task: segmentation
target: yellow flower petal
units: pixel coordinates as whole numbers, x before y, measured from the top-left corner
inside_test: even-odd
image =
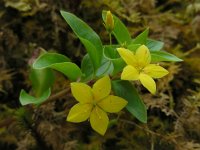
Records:
[[[84,121],[88,119],[92,110],[92,106],[93,108],[92,104],[83,104],[79,103],[75,105],[71,108],[71,109],[67,117],[67,121],[71,122],[75,122],[75,123]]]
[[[141,73],[139,77],[140,80],[143,86],[149,90],[152,94],[155,94],[156,90],[156,86],[155,82],[150,76],[143,73]]]
[[[119,54],[126,63],[126,64],[134,66],[137,66],[137,61],[136,57],[133,53],[133,52],[127,49],[123,48],[117,48],[117,50]]]
[[[145,45],[141,45],[136,51],[136,54],[135,54],[137,58],[138,62],[138,64],[140,67],[144,67],[145,66],[151,62],[151,56],[149,50]]]
[[[109,76],[106,76],[102,78],[96,81],[96,82],[93,86],[92,90],[94,98],[95,101],[97,102],[102,99],[109,95],[109,94],[111,90],[111,82]]]
[[[167,70],[160,66],[155,64],[150,64],[148,65],[143,69],[145,73],[146,74],[147,74],[152,77],[155,78],[160,78],[168,74],[169,72]]]
[[[91,87],[83,83],[82,83],[75,82],[71,83],[71,91],[76,100],[80,102],[81,103],[92,103],[93,100]]]
[[[139,78],[139,71],[138,73],[137,69],[130,65],[126,66],[123,70],[123,71],[121,75],[121,79],[124,80],[138,80]]]
[[[109,119],[106,113],[107,112],[105,112],[97,106],[92,110],[90,117],[90,122],[93,129],[97,132],[102,135],[104,135],[107,129],[109,121]]]
[[[100,106],[104,111],[111,113],[115,113],[118,112],[127,105],[128,102],[122,98],[117,96],[109,95],[109,96],[102,100],[96,105]]]

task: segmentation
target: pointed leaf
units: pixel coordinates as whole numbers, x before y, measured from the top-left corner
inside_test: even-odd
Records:
[[[152,62],[168,61],[177,62],[183,61],[183,60],[179,58],[174,55],[164,51],[153,51],[155,52],[151,52],[151,58]]]
[[[127,110],[134,116],[139,120],[144,123],[148,122],[147,121],[147,111],[145,106],[143,102],[140,98],[139,95],[136,90],[134,86],[129,82],[127,81],[117,80],[112,82],[112,87],[115,94],[116,95],[121,97],[127,100],[128,102],[128,104],[126,106]]]
[[[144,44],[144,46],[147,42],[148,35],[149,31],[149,28],[146,29],[141,33],[134,39],[133,40],[131,43],[134,44]]]
[[[160,41],[158,41],[151,39],[147,39],[147,41],[146,45],[152,53],[152,51],[158,51],[162,49],[164,45],[164,43]]]
[[[62,11],[60,11],[62,16],[72,29],[73,31],[81,40],[83,42],[82,38],[83,39],[86,40],[93,44],[95,47],[98,53],[98,61],[101,60],[102,56],[102,50],[103,52],[102,44],[100,38],[96,33],[96,31],[95,33],[91,27],[90,27],[83,21],[79,18],[73,14],[68,12]]]
[[[93,66],[94,70],[98,69],[98,68],[100,65],[101,60],[99,59],[102,59],[98,56],[98,52],[96,48],[91,42],[86,39],[82,38],[80,38],[81,41],[85,47],[91,59]]]
[[[88,81],[93,79],[94,75],[94,70],[92,62],[88,54],[86,54],[83,58],[81,64],[81,70],[83,74],[81,78],[81,81]]]

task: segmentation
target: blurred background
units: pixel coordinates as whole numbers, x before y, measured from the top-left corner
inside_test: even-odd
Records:
[[[0,150],[55,150],[200,150],[200,0],[91,0],[0,0]],[[75,102],[70,94],[58,97],[56,101],[52,101],[38,107],[31,106],[21,107],[19,100],[19,93],[22,88],[27,91],[31,89],[31,84],[29,78],[30,65],[32,61],[37,55],[38,51],[42,49],[67,55],[76,63],[80,65],[81,59],[85,53],[85,49],[61,16],[59,12],[61,9],[75,14],[89,24],[100,36],[105,45],[109,42],[109,38],[104,28],[101,16],[102,9],[109,10],[120,18],[127,26],[132,36],[135,37],[147,27],[150,27],[150,37],[154,39],[164,41],[164,50],[174,54],[185,61],[178,63],[162,63],[170,71],[169,75],[157,81],[158,90],[157,95],[153,96],[144,90],[139,89],[146,105],[148,109],[148,124],[143,124],[139,122],[134,118],[125,110],[118,114],[119,119],[117,123],[114,120],[104,137],[100,136],[91,129],[88,122],[77,124],[70,123],[65,121],[69,109]],[[56,93],[68,86],[68,81],[61,74],[56,73],[57,79],[52,92]],[[116,115],[110,117],[115,119]]]

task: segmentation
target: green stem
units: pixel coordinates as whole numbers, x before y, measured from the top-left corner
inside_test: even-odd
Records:
[[[109,35],[110,45],[112,45],[112,34],[110,32]]]
[[[51,96],[43,103],[40,105],[43,105],[56,100],[64,95],[65,95],[70,91],[70,87],[65,89],[64,89],[57,93]]]

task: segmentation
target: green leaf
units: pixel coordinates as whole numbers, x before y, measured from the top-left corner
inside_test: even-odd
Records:
[[[102,63],[98,70],[97,69],[96,76],[99,77],[104,75],[108,75],[112,73],[113,71],[113,65],[111,61],[104,58],[102,61]]]
[[[136,50],[142,45],[140,44],[131,44],[127,46],[127,49],[131,50],[132,52],[136,52]]]
[[[142,44],[146,45],[149,31],[149,28],[146,29],[134,39],[133,40],[131,43],[134,44]]]
[[[94,69],[95,70],[97,70],[100,65],[100,60],[101,62],[100,57],[98,57],[98,52],[95,46],[89,41],[85,39],[81,38],[80,39],[84,45],[91,59]]]
[[[75,63],[68,62],[65,62],[61,63],[56,63],[51,65],[50,68],[54,69],[62,73],[70,79],[68,80],[75,81],[79,78],[81,77],[82,73],[80,69]]]
[[[36,97],[38,98],[32,96],[27,93],[23,89],[21,90],[19,99],[21,104],[24,105],[30,104],[34,104],[38,105],[45,101],[50,96],[51,92],[50,87],[48,90],[44,91],[40,97]]]
[[[69,58],[63,55],[56,53],[44,53],[44,54],[37,58],[33,65],[33,68],[37,69],[41,69],[46,68],[50,66],[55,63],[69,62],[70,60]]]
[[[131,41],[131,37],[128,30],[124,24],[123,24],[119,18],[114,15],[113,14],[114,22],[114,28],[113,33],[118,42],[118,43],[122,45],[123,44],[129,44]],[[106,19],[106,12],[108,11],[103,10],[102,12],[102,16],[104,23]]]
[[[116,45],[105,45],[103,49],[103,54],[106,59],[111,60],[118,58],[120,58],[119,53],[118,55],[117,48],[120,46]]]
[[[84,81],[88,81],[92,79],[93,79],[94,75],[94,70],[92,62],[88,54],[86,54],[83,58],[81,64],[81,70],[83,74],[81,80]]]
[[[158,41],[151,39],[147,39],[147,41],[146,45],[149,49],[151,51],[158,51],[162,49],[164,45],[164,43],[160,41]]]
[[[100,76],[111,74],[113,70],[113,66],[112,62],[104,58],[103,57],[101,65],[96,72],[94,72],[94,68],[93,70],[91,60],[88,54],[84,56],[81,64],[81,68],[83,75],[81,81],[88,81]]]
[[[98,65],[100,65],[100,62],[102,57],[103,49],[101,41],[99,36],[94,32],[92,28],[91,28],[83,21],[79,18],[73,14],[68,12],[62,11],[60,11],[62,16],[72,29],[75,34],[80,38],[81,42],[85,42],[83,40],[83,39],[88,41],[93,44],[93,45],[96,49],[98,53]],[[86,47],[85,43],[83,43],[85,45]],[[95,59],[94,58],[90,58],[93,59]],[[93,55],[91,56],[93,57]]]
[[[60,54],[54,53],[46,53],[42,55],[34,62],[33,67],[35,69],[39,69],[50,68],[58,71],[62,73],[70,79],[70,80],[75,81],[80,77],[81,77],[82,73],[79,67],[75,64],[71,62],[67,62],[70,60],[65,56]]]
[[[112,73],[112,75],[116,75],[117,73],[121,72],[126,65],[126,64],[122,58],[120,58],[112,60],[114,69]]]
[[[183,61],[183,60],[179,58],[172,54],[168,53],[164,51],[155,51],[151,52],[151,61],[154,62],[167,61],[178,62]]]
[[[104,52],[103,50],[104,54],[104,57],[109,60],[112,61],[113,67],[112,75],[114,75],[121,71],[122,71],[122,70],[126,64],[125,63],[119,55],[116,48],[120,46],[116,45],[105,45],[104,48]]]
[[[129,112],[139,120],[144,123],[148,122],[147,121],[147,111],[145,106],[143,102],[140,98],[139,95],[136,90],[130,82],[128,81],[116,80],[118,81],[112,81],[112,86],[113,90],[116,95],[121,97],[127,100],[128,102],[127,106],[126,107]]]
[[[48,89],[53,85],[54,81],[54,75],[52,69],[47,68],[43,69],[34,69],[32,68],[30,73],[30,77],[29,77],[32,83],[32,88],[33,86],[34,93],[37,97],[42,95],[42,93]]]

